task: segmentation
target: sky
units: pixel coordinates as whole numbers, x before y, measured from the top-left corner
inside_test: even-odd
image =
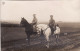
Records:
[[[31,23],[33,18],[33,14],[36,14],[36,16],[38,20],[38,22],[49,22],[50,16],[51,15],[53,15],[53,17],[56,22],[60,21],[65,22],[80,22],[80,0],[60,0],[46,1],[6,1],[4,0],[0,3],[2,3],[1,6],[1,20],[4,21],[9,22],[20,23],[21,19],[21,17],[23,17]]]

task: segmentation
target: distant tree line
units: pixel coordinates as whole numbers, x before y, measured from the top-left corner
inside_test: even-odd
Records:
[[[22,27],[18,24],[1,24],[1,27]]]

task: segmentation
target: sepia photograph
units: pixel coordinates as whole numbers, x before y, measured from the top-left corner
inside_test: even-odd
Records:
[[[1,16],[0,15],[1,29],[0,28],[1,35],[1,51],[80,51],[80,0],[4,0],[0,1],[1,10],[0,14]]]

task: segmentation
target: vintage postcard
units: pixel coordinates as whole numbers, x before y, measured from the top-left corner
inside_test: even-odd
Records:
[[[1,51],[80,51],[80,0],[2,0],[1,2],[0,0],[1,11],[0,16],[1,14],[0,18],[1,26]]]

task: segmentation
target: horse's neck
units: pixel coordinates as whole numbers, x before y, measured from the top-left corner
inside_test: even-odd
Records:
[[[31,23],[30,25],[27,21],[24,23],[24,27],[27,28],[31,27]]]
[[[45,30],[48,26],[45,24],[39,24],[38,27],[39,27],[43,30]]]

